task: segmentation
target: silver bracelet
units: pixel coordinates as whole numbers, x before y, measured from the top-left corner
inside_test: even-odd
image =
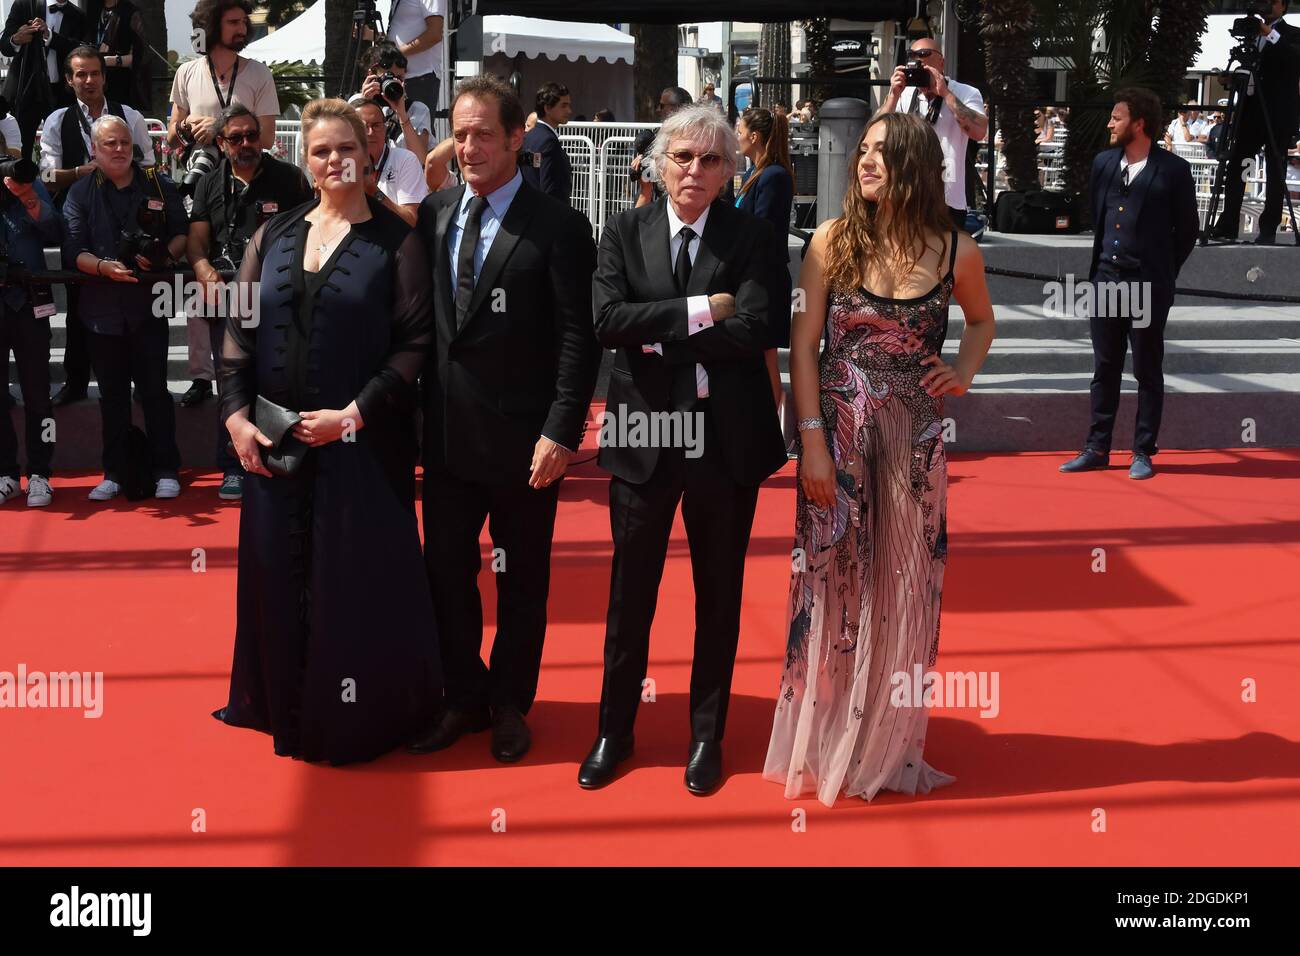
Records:
[[[802,419],[798,421],[797,430],[800,431],[817,429],[821,429],[825,427],[825,422],[821,417],[816,418]]]

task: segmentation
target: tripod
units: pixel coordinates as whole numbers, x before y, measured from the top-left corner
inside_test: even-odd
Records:
[[[1253,84],[1265,126],[1266,138],[1265,149],[1275,157],[1281,172],[1283,198],[1290,217],[1295,245],[1300,246],[1300,228],[1286,183],[1286,156],[1278,145],[1267,103],[1264,97],[1257,70],[1258,52],[1250,39],[1243,39],[1229,54],[1228,67],[1224,72],[1232,76],[1226,110],[1228,121],[1226,133],[1218,142],[1217,165],[1204,227],[1199,238],[1199,244],[1204,247],[1212,239],[1217,242],[1232,244],[1239,240],[1211,236],[1212,223],[1216,225],[1216,214],[1225,183],[1231,156],[1238,142],[1247,88]],[[1235,72],[1231,66],[1235,61],[1241,64]],[[1233,174],[1241,174],[1234,169]]]
[[[359,86],[355,86],[361,55],[365,44],[364,33],[367,26],[377,39],[383,36],[380,18],[375,6],[375,0],[357,0],[352,16],[353,28],[343,63],[338,94],[339,98],[346,98]]]

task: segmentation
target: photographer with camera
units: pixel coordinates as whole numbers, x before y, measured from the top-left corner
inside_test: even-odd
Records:
[[[52,499],[49,483],[54,446],[53,433],[47,442],[45,431],[52,415],[49,395],[50,319],[55,310],[52,289],[47,285],[30,285],[0,275],[0,364],[8,369],[8,355],[12,349],[22,391],[26,441],[27,503],[29,507],[47,506]],[[31,272],[45,269],[44,247],[62,242],[61,222],[42,183],[36,181],[36,166],[28,160],[0,159],[0,171],[5,189],[0,190],[0,270],[19,265]],[[7,409],[0,409],[0,504],[21,493],[17,436]]]
[[[64,78],[74,95],[73,106],[58,108],[46,119],[41,136],[39,164],[43,180],[53,191],[56,208],[61,209],[68,189],[78,180],[93,173],[96,167],[90,162],[91,148],[90,132],[93,122],[106,113],[121,117],[127,121],[140,154],[136,158],[142,165],[151,166],[155,161],[152,143],[143,117],[135,108],[106,99],[105,55],[91,46],[82,46],[73,50],[64,61]],[[91,370],[85,327],[77,317],[78,287],[70,285],[67,289],[67,345],[64,355],[65,380],[54,399],[54,405],[59,406],[85,399]]]
[[[216,141],[224,155],[218,167],[204,176],[195,191],[187,242],[187,256],[198,281],[205,283],[205,301],[213,304],[222,272],[233,273],[239,268],[247,243],[257,228],[276,214],[312,200],[314,192],[304,173],[295,165],[277,159],[262,150],[258,118],[244,105],[236,103],[227,108],[220,117]],[[196,379],[180,403],[197,406],[211,393],[211,383],[220,371],[220,358],[226,322],[221,309],[209,308],[187,318],[191,370],[203,361],[210,370],[208,379]],[[216,461],[224,476],[218,496],[224,500],[240,500],[244,473],[236,457],[227,450],[225,429],[218,429]]]
[[[989,130],[981,92],[974,87],[953,80],[944,74],[944,58],[934,38],[924,37],[913,41],[908,51],[909,62],[893,71],[888,96],[877,113],[904,112],[922,114],[936,131],[945,159],[944,180],[946,201],[953,224],[965,232],[966,212],[966,159],[968,142],[982,140]]]
[[[442,46],[446,0],[392,0],[388,16],[387,38],[407,60],[406,76],[404,83],[406,94],[414,100],[427,104],[430,109],[438,108],[443,63]]]
[[[60,75],[60,65],[71,50],[89,41],[90,26],[85,15],[78,6],[65,0],[14,0],[9,9],[4,28],[0,35],[0,53],[11,58],[1,93],[18,115],[23,157],[30,157],[40,123],[54,107],[68,104],[69,95]],[[15,146],[20,144],[11,140],[8,145]]]
[[[237,55],[247,42],[253,5],[247,0],[199,0],[190,19],[199,32],[200,57],[182,63],[176,72],[171,92],[172,110],[168,128],[167,141],[170,147],[181,152],[186,172],[177,185],[182,194],[190,194],[201,177],[215,167],[220,155],[214,143],[217,122],[224,109],[236,101],[245,105],[259,118],[261,142],[269,146],[274,143],[276,118],[281,113],[273,76],[266,64]]]
[[[1245,188],[1243,168],[1251,163],[1259,150],[1264,148],[1267,181],[1265,202],[1259,218],[1256,245],[1273,245],[1281,217],[1285,179],[1283,151],[1300,123],[1300,29],[1282,20],[1288,6],[1288,0],[1272,0],[1268,2],[1250,4],[1249,18],[1255,20],[1256,35],[1246,37],[1242,43],[1254,47],[1258,57],[1255,74],[1237,101],[1237,108],[1242,110],[1229,156],[1222,213],[1209,234],[1211,238],[1235,240],[1239,232],[1241,206]],[[1271,125],[1274,142],[1269,141],[1268,126]]]
[[[188,225],[179,193],[170,178],[153,167],[142,167],[132,159],[132,133],[125,119],[105,113],[92,125],[92,157],[97,171],[75,183],[69,190],[63,208],[66,231],[63,246],[64,266],[121,283],[110,288],[100,283],[84,290],[79,301],[80,318],[89,330],[90,353],[101,396],[104,479],[89,495],[91,501],[105,501],[117,496],[133,465],[130,447],[131,409],[130,383],[134,381],[144,411],[155,497],[170,498],[179,495],[178,469],[181,461],[175,438],[175,410],[167,385],[168,316],[156,314],[152,282],[139,280],[136,271],[155,272],[166,270],[185,250]]]
[[[359,95],[366,99],[386,103],[385,114],[388,138],[393,146],[401,146],[412,152],[423,163],[429,151],[432,124],[430,109],[426,103],[412,99],[405,88],[408,60],[392,42],[380,41],[367,51],[361,63],[367,72]]]
[[[635,206],[640,207],[659,200],[665,195],[654,165],[648,159],[656,134],[656,130],[644,130],[637,137],[633,145],[634,156],[630,165],[630,177],[638,193]],[[661,123],[685,106],[692,105],[692,96],[682,87],[670,87],[663,89],[655,109]]]
[[[415,226],[420,203],[429,193],[423,162],[408,150],[391,144],[386,137],[382,102],[356,97],[350,104],[357,112],[365,129],[370,164],[365,171],[366,193],[376,197],[411,226]]]

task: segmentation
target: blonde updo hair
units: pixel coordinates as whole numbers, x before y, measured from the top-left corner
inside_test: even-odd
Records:
[[[347,123],[351,128],[358,144],[364,154],[367,149],[367,139],[365,127],[356,110],[342,99],[329,98],[310,101],[303,110],[301,117],[301,147],[304,165],[308,155],[308,142],[312,131],[321,121],[338,120]]]

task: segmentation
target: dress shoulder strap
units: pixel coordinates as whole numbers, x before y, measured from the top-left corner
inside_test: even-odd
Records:
[[[956,227],[952,231],[950,242],[950,258],[948,271],[945,280],[953,279],[958,238],[958,233]]]

